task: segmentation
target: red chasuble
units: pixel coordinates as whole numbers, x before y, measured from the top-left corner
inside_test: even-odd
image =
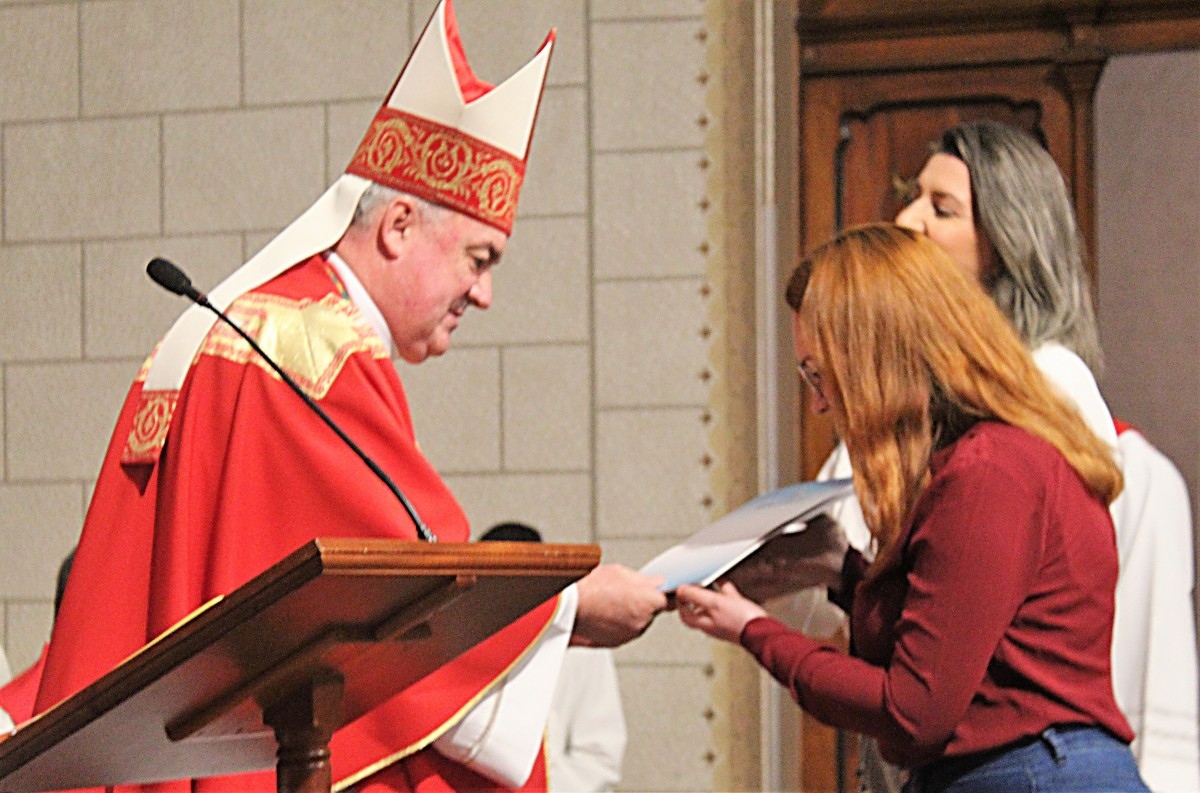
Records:
[[[318,535],[416,539],[413,525],[391,492],[233,331],[219,323],[210,331],[177,395],[142,394],[146,366],[131,387],[103,464],[48,651],[35,714],[83,688],[205,602],[228,593]],[[441,541],[467,541],[467,518],[441,479],[418,449],[402,385],[383,345],[347,297],[332,268],[318,255],[235,301],[229,313],[393,479]],[[495,784],[427,748],[479,694],[496,682],[532,644],[553,617],[553,599],[449,665],[335,734],[331,748],[335,785],[357,784],[360,791],[494,789]],[[274,773],[145,786],[152,790],[275,791]],[[540,756],[526,789],[545,789],[544,764]]]
[[[46,656],[46,647],[34,664],[0,688],[0,708],[6,712],[16,725],[32,717],[36,695],[39,687]]]

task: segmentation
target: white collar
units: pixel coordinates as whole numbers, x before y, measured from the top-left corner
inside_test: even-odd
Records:
[[[334,251],[330,250],[325,253],[326,259],[334,268],[345,287],[350,300],[363,315],[371,327],[384,343],[389,358],[394,355],[394,342],[384,317],[366,289],[347,263]]]

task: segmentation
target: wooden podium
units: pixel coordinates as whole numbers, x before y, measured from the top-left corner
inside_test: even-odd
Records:
[[[316,539],[227,596],[202,607],[88,687],[26,724],[0,743],[0,792],[11,793],[156,781],[276,769],[279,792],[307,793],[330,790],[329,740],[334,730],[367,712],[539,605],[591,570],[600,560],[597,546],[523,543],[427,543],[379,540]]]

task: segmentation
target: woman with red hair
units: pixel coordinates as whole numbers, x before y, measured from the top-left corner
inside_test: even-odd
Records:
[[[853,228],[815,251],[793,274],[787,292],[799,369],[812,388],[814,411],[830,411],[853,464],[855,489],[877,552],[870,565],[856,550],[848,550],[837,595],[851,618],[852,655],[846,655],[783,625],[726,582],[716,592],[686,585],[676,593],[683,622],[720,639],[742,643],[809,713],[832,725],[876,737],[885,758],[911,769],[909,791],[1145,791],[1128,746],[1133,734],[1113,698],[1110,655],[1118,556],[1108,506],[1122,489],[1122,477],[1106,444],[1089,431],[1078,410],[1049,385],[1007,318],[939,246],[918,232],[880,224]]]

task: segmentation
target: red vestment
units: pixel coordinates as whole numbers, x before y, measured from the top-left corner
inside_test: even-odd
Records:
[[[129,391],[101,471],[48,650],[35,710],[38,714],[93,681],[212,597],[227,594],[318,535],[416,539],[413,525],[393,495],[346,445],[227,327],[218,323],[209,333],[171,407],[142,397],[145,366]],[[441,541],[467,541],[469,532],[465,514],[417,446],[403,388],[383,344],[348,299],[331,266],[317,255],[235,301],[228,313],[265,348],[395,482]],[[358,783],[360,790],[492,789],[497,785],[426,747],[474,697],[499,679],[540,634],[555,613],[553,599],[455,661],[335,734],[331,747],[334,783]],[[264,773],[149,786],[156,790],[274,791],[274,774]],[[545,789],[544,765],[540,756],[526,788]]]
[[[0,708],[6,712],[16,725],[31,718],[46,658],[46,647],[34,664],[0,688]]]

